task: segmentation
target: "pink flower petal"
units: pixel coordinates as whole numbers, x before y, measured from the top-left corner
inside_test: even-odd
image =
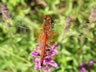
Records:
[[[53,67],[57,67],[57,65],[55,61],[48,59],[47,59],[44,61],[48,64],[52,65]]]
[[[29,54],[32,56],[38,56],[36,55],[40,54],[35,51],[34,51]]]

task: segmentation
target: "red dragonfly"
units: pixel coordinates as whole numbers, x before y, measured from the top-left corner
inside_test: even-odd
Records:
[[[53,22],[52,17],[48,15],[47,15],[45,16],[44,17],[44,22],[42,32],[39,37],[39,43],[43,44],[42,45],[41,57],[41,61],[39,62],[41,62],[41,66],[43,66],[44,53],[45,53],[46,44],[50,44],[50,40],[49,42],[51,34],[54,33],[52,31],[53,23],[52,25]]]

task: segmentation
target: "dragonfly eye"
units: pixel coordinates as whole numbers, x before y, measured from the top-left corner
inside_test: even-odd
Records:
[[[51,23],[54,23],[53,19],[51,19]]]
[[[47,20],[50,22],[48,23],[52,23],[52,20],[51,19]]]
[[[49,23],[53,23],[53,19],[52,18],[48,18],[47,20]]]
[[[44,22],[47,21],[50,23],[53,23],[53,20],[48,18],[44,18]]]
[[[46,21],[45,17],[44,19],[44,23]]]

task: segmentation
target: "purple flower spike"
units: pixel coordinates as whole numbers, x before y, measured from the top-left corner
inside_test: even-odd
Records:
[[[1,9],[2,17],[4,21],[9,20],[9,18],[8,11],[9,13],[7,6],[7,4],[2,2],[0,6],[1,6]],[[7,27],[11,27],[10,23],[9,25],[7,21],[5,24]]]
[[[3,19],[4,20],[8,20],[9,19],[8,15],[8,11],[7,4],[5,3],[1,3],[1,11]]]
[[[87,65],[84,61],[80,64],[79,69],[80,72],[85,72],[90,70],[91,69],[90,66],[91,65],[95,62],[94,61],[93,59],[90,59]]]
[[[36,65],[34,66],[34,70],[35,69],[39,68],[40,70],[44,68],[47,72],[50,72],[51,70],[50,66],[51,67],[54,66],[52,67],[57,67],[58,66],[56,62],[52,60],[51,61],[51,57],[55,55],[56,52],[58,52],[58,50],[54,48],[60,45],[58,44],[55,45],[54,43],[50,46],[46,44],[45,53],[44,53],[43,66],[41,66],[41,51],[42,45],[41,47],[40,42],[37,46],[37,47],[34,51],[29,54],[32,56],[34,56],[33,60],[34,60]],[[40,59],[38,58],[36,58],[37,55],[39,57],[40,55]]]
[[[86,72],[86,70],[83,66],[80,71],[81,72]]]
[[[79,71],[82,72],[86,72],[86,70],[85,65],[86,65],[84,61],[80,64]]]
[[[80,65],[80,66],[84,66],[85,64],[84,60]]]
[[[91,58],[88,64],[91,65],[94,63],[94,60],[92,59]]]

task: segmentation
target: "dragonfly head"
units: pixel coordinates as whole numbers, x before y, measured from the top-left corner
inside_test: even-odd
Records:
[[[50,15],[46,15],[45,17],[44,15],[44,21],[46,21],[50,23],[53,23],[53,20],[51,16]]]

